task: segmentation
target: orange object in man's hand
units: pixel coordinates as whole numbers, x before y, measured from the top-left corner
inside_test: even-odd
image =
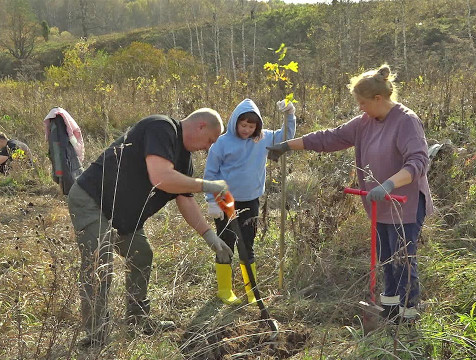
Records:
[[[216,193],[214,194],[215,200],[218,205],[223,212],[227,215],[228,219],[232,220],[235,216],[235,212],[234,199],[230,191],[225,191],[227,192]]]

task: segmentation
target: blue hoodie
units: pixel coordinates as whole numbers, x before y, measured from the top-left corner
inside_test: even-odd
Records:
[[[256,142],[251,138],[245,139],[240,138],[236,131],[236,126],[239,115],[246,112],[255,112],[263,122],[259,109],[253,101],[249,99],[244,99],[234,110],[228,122],[226,133],[220,136],[216,142],[210,147],[205,170],[204,178],[208,180],[226,180],[230,191],[236,201],[248,201],[253,200],[263,195],[265,188],[266,164],[268,151],[266,147],[284,141],[284,126],[279,130],[275,131],[263,128],[263,137],[260,141]],[[294,115],[286,114],[287,126],[287,136],[289,140],[294,137],[296,128],[296,119]],[[207,194],[206,198],[208,202],[214,201],[213,194]]]

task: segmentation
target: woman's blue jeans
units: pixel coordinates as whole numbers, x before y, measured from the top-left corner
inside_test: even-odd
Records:
[[[412,307],[418,304],[420,292],[417,261],[416,257],[418,237],[426,214],[425,206],[425,197],[420,191],[416,223],[403,224],[389,224],[377,223],[377,250],[378,258],[383,267],[384,279],[384,296],[399,296],[400,300],[400,306]],[[408,278],[408,270],[410,266],[410,277]]]

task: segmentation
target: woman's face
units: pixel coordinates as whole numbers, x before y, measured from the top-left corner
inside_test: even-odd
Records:
[[[367,113],[370,117],[374,118],[378,118],[382,110],[381,107],[381,97],[380,95],[376,95],[375,97],[370,99],[355,95],[355,98],[359,106],[360,110]]]
[[[240,120],[237,126],[237,130],[238,136],[242,139],[247,139],[251,136],[252,136],[256,129],[256,125],[255,123],[251,123],[246,119]]]

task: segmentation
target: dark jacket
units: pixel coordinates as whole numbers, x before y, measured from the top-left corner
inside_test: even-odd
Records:
[[[48,137],[49,149],[48,155],[52,163],[52,175],[53,179],[56,183],[60,184],[63,194],[67,195],[71,187],[77,178],[83,171],[82,165],[72,145],[69,141],[65,123],[62,116],[58,114],[56,117],[50,120],[50,132]]]

